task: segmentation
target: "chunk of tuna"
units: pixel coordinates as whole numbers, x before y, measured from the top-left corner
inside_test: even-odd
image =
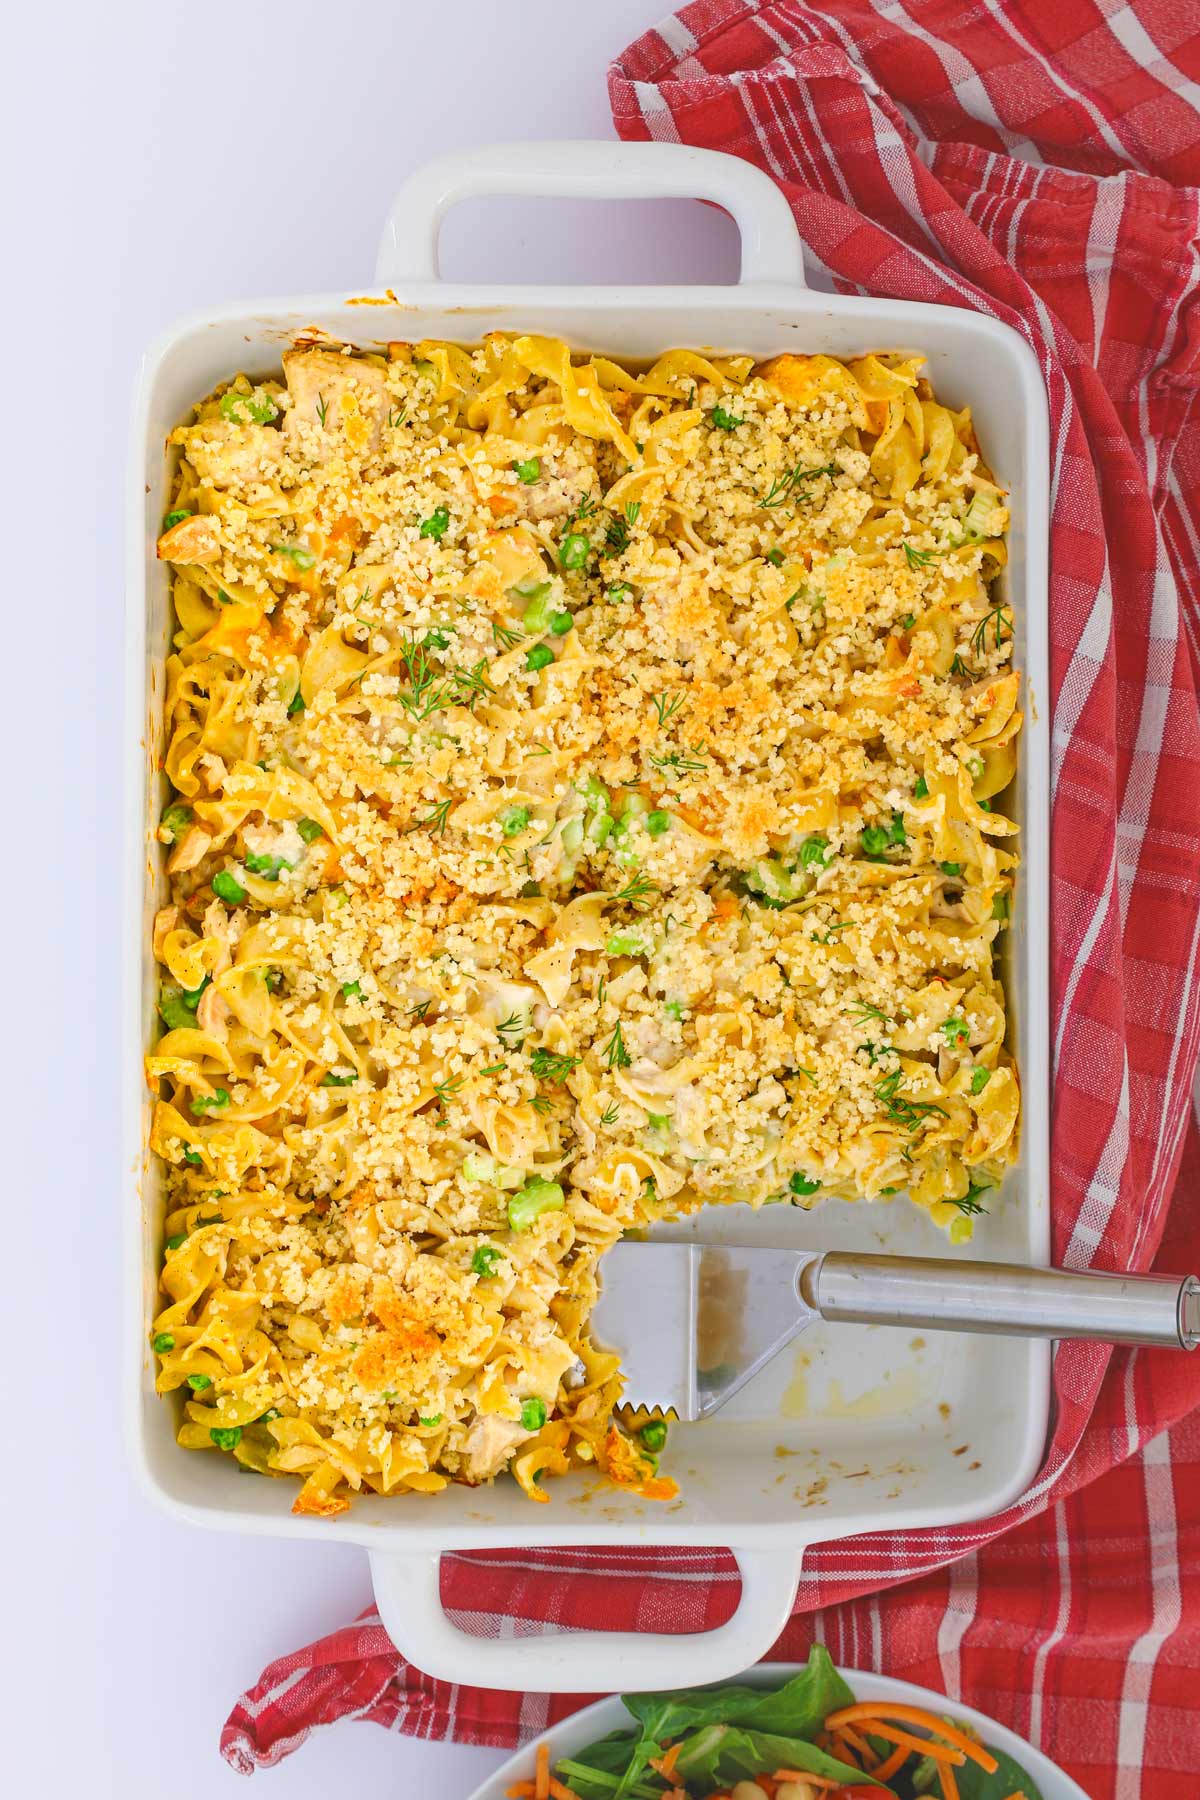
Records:
[[[285,351],[282,359],[289,392],[293,402],[285,417],[284,430],[290,443],[301,451],[325,459],[343,444],[360,455],[378,449],[388,409],[388,398],[384,371],[375,364],[325,349]]]

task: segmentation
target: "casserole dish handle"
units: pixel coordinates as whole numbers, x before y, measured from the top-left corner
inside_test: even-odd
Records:
[[[404,1553],[371,1551],[369,1560],[380,1619],[398,1651],[418,1669],[437,1679],[506,1691],[580,1693],[608,1692],[616,1686],[629,1690],[690,1686],[726,1679],[761,1659],[784,1629],[794,1604],[804,1546],[785,1550],[732,1550],[743,1583],[739,1603],[729,1620],[711,1630],[690,1634],[530,1628],[533,1635],[477,1636],[460,1629],[443,1610],[440,1595],[440,1557],[437,1551]]]
[[[482,146],[435,158],[414,172],[396,194],[381,240],[376,275],[381,288],[438,280],[438,239],[442,218],[453,205],[467,198],[494,195],[595,199],[702,198],[716,203],[733,217],[741,236],[740,285],[805,284],[801,246],[790,207],[778,186],[754,165],[722,152],[660,142],[626,143],[572,140]]]

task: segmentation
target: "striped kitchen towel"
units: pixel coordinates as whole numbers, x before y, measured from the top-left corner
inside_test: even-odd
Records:
[[[1194,1269],[1200,1261],[1200,1156],[1193,1131],[1181,1180],[1200,1034],[1200,416],[1200,7],[1185,0],[967,0],[698,0],[634,43],[609,72],[618,134],[725,149],[766,169],[789,197],[818,275],[837,290],[976,308],[1017,328],[1036,351],[1049,395],[1052,438],[1052,756],[1053,1218],[1055,1259],[1071,1267]],[[1001,1516],[961,1527],[862,1537],[812,1550],[782,1654],[822,1636],[840,1660],[931,1683],[1008,1719],[1065,1764],[1095,1800],[1190,1800],[1200,1792],[1200,1414],[1200,1365],[1191,1359],[1065,1343],[1054,1358],[1054,1424],[1045,1464],[1029,1491]],[[275,1665],[237,1706],[223,1734],[223,1754],[241,1770],[276,1761],[315,1727],[351,1713],[423,1735],[507,1744],[582,1702],[450,1689],[401,1664],[372,1614]],[[585,1626],[695,1630],[729,1616],[737,1582],[722,1552],[594,1551],[453,1556],[444,1563],[444,1600],[490,1630]]]

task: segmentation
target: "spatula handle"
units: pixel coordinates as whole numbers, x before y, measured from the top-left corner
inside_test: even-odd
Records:
[[[1102,1342],[1193,1349],[1200,1340],[1200,1282],[1196,1277],[1086,1273],[1000,1264],[829,1252],[806,1267],[801,1282],[804,1297],[825,1319],[1043,1338],[1089,1338]]]

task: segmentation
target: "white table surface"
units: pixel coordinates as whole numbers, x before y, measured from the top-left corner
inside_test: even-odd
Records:
[[[142,1501],[125,1468],[115,1392],[119,1185],[116,1068],[121,495],[130,387],[141,347],[175,316],[234,298],[351,287],[370,281],[380,226],[398,178],[441,149],[514,137],[612,136],[604,82],[609,58],[660,15],[657,0],[440,0],[428,6],[370,0],[216,0],[186,8],[173,0],[43,0],[7,15],[0,162],[6,277],[4,406],[6,879],[0,883],[8,1001],[3,1042],[7,1194],[3,1369],[12,1391],[5,1405],[3,1645],[4,1791],[34,1799],[219,1800],[240,1786],[217,1752],[218,1731],[233,1700],[269,1659],[349,1619],[369,1598],[361,1553],[204,1534],[170,1522]],[[688,203],[630,207],[477,203],[450,220],[444,239],[445,273],[467,279],[734,279],[736,238],[724,216]],[[461,1800],[499,1759],[495,1753],[414,1742],[369,1726],[341,1724],[253,1783],[270,1800],[321,1800],[340,1792]]]

